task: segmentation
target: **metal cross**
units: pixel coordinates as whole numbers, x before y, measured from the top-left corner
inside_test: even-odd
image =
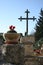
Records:
[[[30,13],[28,10],[28,8],[25,12],[26,14],[26,18],[22,18],[22,16],[19,16],[21,17],[17,19],[21,20],[19,21],[26,20],[26,33],[24,34],[28,35],[28,20],[33,20],[34,21],[36,19],[33,15],[33,18],[28,18],[28,13]]]

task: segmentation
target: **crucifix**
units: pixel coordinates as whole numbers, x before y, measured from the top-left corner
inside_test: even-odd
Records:
[[[21,17],[17,19],[21,20],[19,21],[26,20],[26,30],[25,34],[28,35],[28,20],[33,20],[34,21],[36,19],[33,15],[33,18],[28,18],[28,13],[30,13],[28,10],[28,8],[25,12],[26,14],[26,18],[22,18],[22,16],[19,16]]]

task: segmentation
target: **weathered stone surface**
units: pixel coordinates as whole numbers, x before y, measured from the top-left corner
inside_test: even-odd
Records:
[[[7,63],[0,63],[0,65],[13,65],[15,64]]]
[[[4,44],[2,47],[2,53],[4,57],[5,60],[10,63],[19,64],[19,63],[23,64],[24,60],[24,49],[23,45],[19,44]]]
[[[31,58],[27,58],[26,62],[25,60],[25,65],[39,65],[38,59],[34,57],[29,57]]]
[[[0,61],[3,59],[1,47],[0,45]]]

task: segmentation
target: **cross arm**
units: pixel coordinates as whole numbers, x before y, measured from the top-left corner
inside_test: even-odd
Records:
[[[33,15],[33,21],[36,19]]]
[[[33,20],[34,21],[36,19],[33,15],[33,18],[22,18],[22,16],[19,17],[21,18],[17,18],[21,21],[24,20]]]
[[[29,19],[27,18],[22,18],[22,16],[19,17],[21,18],[18,18],[20,21]]]
[[[19,17],[21,18],[17,18],[21,21],[22,21],[22,16]]]
[[[36,19],[33,15],[33,18],[28,18],[28,20],[33,20],[34,21]]]

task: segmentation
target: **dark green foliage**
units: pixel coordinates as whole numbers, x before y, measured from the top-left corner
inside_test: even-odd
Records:
[[[33,43],[33,48],[34,50],[39,49],[41,49],[43,42],[43,38],[41,38],[41,39],[34,44]]]
[[[0,35],[0,39],[4,41],[3,35]]]
[[[3,39],[3,37],[4,36],[0,35],[0,39]]]
[[[43,10],[41,8],[39,19],[38,18],[36,26],[35,31],[36,29],[35,36],[35,41],[37,41],[42,38],[43,38]]]

